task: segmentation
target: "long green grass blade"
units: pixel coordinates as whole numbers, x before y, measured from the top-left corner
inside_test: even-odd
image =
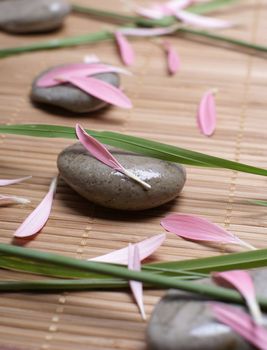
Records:
[[[179,31],[180,32],[193,35],[195,36],[199,36],[204,37],[215,40],[215,42],[223,42],[235,45],[236,46],[243,47],[247,49],[250,49],[262,52],[267,52],[267,46],[256,44],[242,40],[233,38],[226,36],[218,34],[205,31],[192,29],[188,28],[180,28]]]
[[[250,200],[249,202],[253,204],[260,205],[258,206],[263,206],[267,207],[267,201],[259,200]]]
[[[102,132],[87,130],[88,133],[104,143],[109,145],[118,147],[122,149],[139,153],[164,160],[174,162],[195,166],[223,168],[238,171],[265,176],[267,176],[267,170],[262,168],[255,167],[245,164],[236,162],[213,156],[158,142],[123,134],[105,131]],[[0,125],[0,133],[5,134],[13,134],[38,137],[63,138],[76,139],[74,128],[61,126],[34,124],[19,124],[17,125]]]
[[[38,264],[35,260],[27,259],[20,258],[11,256],[5,256],[3,253],[0,257],[0,268],[16,271],[33,274],[42,275],[53,277],[58,277],[66,279],[76,279],[80,278],[85,279],[99,279],[103,280],[109,276],[106,276],[97,274],[74,270],[69,268],[59,267],[47,263],[45,264]],[[191,271],[185,272],[176,268],[175,271],[172,269],[155,267],[152,273],[169,275],[175,274],[176,278],[178,276],[191,278],[195,278],[206,277],[207,275],[200,273],[195,273]]]
[[[127,281],[121,279],[109,278],[102,279],[100,278],[95,279],[91,278],[89,279],[66,280],[62,279],[48,280],[26,281],[25,280],[19,281],[0,281],[0,293],[12,292],[16,293],[23,292],[44,292],[49,293],[61,291],[72,291],[95,290],[101,290],[120,289],[129,287]]]
[[[162,274],[196,278],[205,277],[211,272],[218,271],[224,271],[238,269],[247,269],[265,267],[267,266],[267,249],[258,250],[217,256],[197,259],[193,259],[178,261],[156,263],[144,264],[142,266],[142,270]],[[90,272],[78,271],[74,269],[56,266],[50,263],[38,263],[34,260],[22,258],[14,256],[6,255],[3,252],[0,256],[0,268],[40,275],[45,275],[45,276],[75,279],[79,278],[86,279],[90,278],[95,279],[101,278],[104,279],[108,277]]]
[[[198,294],[204,297],[215,299],[227,302],[232,302],[240,304],[246,303],[239,293],[228,289],[210,285],[200,284],[183,280],[179,280],[145,271],[139,271],[129,270],[124,267],[101,263],[84,261],[84,260],[75,259],[55,254],[42,252],[41,251],[4,244],[0,244],[0,254],[1,254],[34,260],[38,262],[54,264],[54,265],[72,268],[80,271],[84,271],[108,275],[128,280],[136,280],[153,286],[167,288],[173,288]],[[263,309],[267,309],[267,299],[257,299]]]
[[[177,268],[177,270],[190,271],[200,273],[208,273],[216,271],[224,271],[238,269],[250,269],[254,268],[267,267],[267,249],[258,249],[256,250],[230,254],[204,258],[169,262],[146,264],[146,270],[154,270],[155,268],[172,270],[174,273]]]
[[[209,13],[226,8],[236,3],[240,2],[240,0],[212,0],[212,1],[200,3],[193,5],[187,9],[188,11],[199,14],[204,14]]]
[[[87,44],[113,39],[113,33],[106,31],[98,31],[100,32],[95,32],[83,35],[65,38],[59,39],[54,39],[46,41],[37,42],[32,44],[15,47],[0,49],[0,58],[3,58],[17,54],[35,51],[55,49],[59,48],[70,47]]]
[[[63,279],[41,280],[27,281],[29,280],[11,281],[0,281],[0,292],[12,292],[16,293],[21,292],[47,292],[45,293],[53,292],[66,291],[99,290],[104,290],[123,289],[128,288],[128,282],[122,279],[118,278],[101,278],[101,274],[100,277],[95,278],[83,279]],[[189,280],[191,281],[198,278],[189,275],[188,276],[169,277],[174,280],[180,280],[184,281]],[[144,288],[152,288],[152,286],[144,283]],[[158,285],[157,288],[161,288]]]

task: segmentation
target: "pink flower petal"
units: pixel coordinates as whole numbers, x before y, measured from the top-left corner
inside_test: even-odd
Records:
[[[76,134],[78,139],[89,152],[97,159],[108,166],[118,171],[132,179],[142,185],[145,189],[149,189],[152,187],[146,183],[124,168],[108,150],[104,145],[99,142],[94,138],[88,134],[86,132],[78,123],[76,126]]]
[[[14,235],[16,237],[23,238],[31,236],[35,234],[41,230],[46,223],[49,217],[51,211],[53,199],[56,190],[57,178],[54,178],[51,183],[48,193],[46,195],[40,203],[34,210],[25,220],[16,231]]]
[[[175,13],[173,12],[176,11],[181,10],[191,5],[194,1],[195,0],[182,0],[179,1],[175,0],[172,1],[170,1],[160,4],[153,4],[150,8],[138,7],[135,12],[144,17],[145,17],[153,19],[160,19],[164,17],[165,16],[171,16]]]
[[[184,9],[188,7],[194,3],[196,1],[192,0],[182,0],[178,1],[176,0],[172,0],[174,1],[169,1],[163,6],[165,6],[171,11],[173,11],[170,13],[174,14],[174,11],[179,11]]]
[[[254,323],[252,318],[246,313],[237,308],[228,305],[217,303],[209,303],[214,315],[216,319],[233,329],[237,333],[254,346],[262,350],[267,350],[267,330],[261,326]]]
[[[132,108],[132,104],[128,97],[119,89],[108,83],[104,81],[91,77],[69,77],[67,80],[68,82],[77,87],[83,91],[91,95],[104,101],[122,108],[128,109]]]
[[[235,244],[243,246],[250,249],[256,249],[240,239],[217,225],[212,223],[207,220],[203,218],[191,215],[179,214],[172,214],[162,219],[161,224],[167,231],[174,233],[180,237],[191,240],[196,241],[201,241],[214,242],[228,244]]]
[[[258,324],[262,324],[262,317],[260,309],[256,299],[256,294],[255,289],[252,278],[247,271],[239,270],[232,270],[234,271],[221,272],[213,273],[212,276],[213,280],[217,283],[224,285],[225,283],[238,290],[243,297],[246,301],[249,309],[254,320]]]
[[[126,38],[121,32],[117,31],[115,34],[116,41],[118,45],[121,57],[122,60],[125,65],[129,66],[133,64],[135,59],[135,57],[133,49],[129,42]]]
[[[179,23],[178,25],[175,25],[168,27],[144,28],[120,28],[119,31],[125,35],[128,36],[135,36],[146,37],[155,36],[166,35],[174,32],[180,27]]]
[[[207,91],[203,96],[200,103],[197,115],[197,122],[201,132],[205,135],[207,136],[211,136],[214,132],[216,127],[216,108],[214,96],[214,91]]]
[[[151,237],[135,244],[138,247],[140,255],[140,259],[141,261],[145,259],[155,252],[162,244],[166,238],[166,234],[160,234]],[[123,265],[127,265],[128,263],[128,258],[129,260],[128,254],[129,252],[128,247],[125,247],[107,254],[93,258],[87,260],[102,262],[119,264]]]
[[[146,316],[144,308],[143,297],[143,287],[141,282],[135,281],[129,281],[129,284],[136,302],[138,306],[143,319],[145,320]],[[138,246],[136,245],[129,244],[129,252],[128,269],[131,270],[140,271],[141,269],[140,259]]]
[[[14,196],[10,196],[0,195],[0,206],[6,206],[14,204],[26,204],[30,203],[30,200],[26,199],[26,198]]]
[[[98,56],[94,54],[91,54],[84,56],[84,60],[83,58],[84,63],[89,64],[96,63],[100,63],[100,60]]]
[[[175,11],[175,16],[180,20],[186,24],[193,26],[204,28],[222,29],[231,27],[232,25],[230,22],[220,19],[203,16],[192,13],[185,11]]]
[[[26,177],[14,179],[0,179],[0,186],[6,186],[19,183],[26,180],[30,179],[33,176],[28,176]]]
[[[160,6],[154,6],[150,8],[138,7],[135,11],[136,13],[144,17],[152,19],[160,19],[165,16],[164,10],[163,12]]]
[[[77,64],[72,64],[61,67],[58,67],[51,70],[38,79],[36,83],[37,87],[50,87],[58,85],[67,82],[68,78],[73,77],[84,77],[98,74],[103,73],[119,73],[131,75],[131,73],[126,70],[122,68],[104,64],[100,63],[94,63],[89,64],[85,63],[81,63]]]
[[[170,74],[174,74],[179,70],[180,66],[180,58],[178,54],[172,45],[167,41],[166,40],[163,44],[167,52],[168,69],[169,69]]]

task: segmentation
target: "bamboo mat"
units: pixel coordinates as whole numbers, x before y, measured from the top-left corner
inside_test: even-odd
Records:
[[[132,39],[137,58],[132,77],[123,77],[123,85],[127,94],[133,100],[134,108],[128,111],[117,108],[111,108],[92,115],[79,116],[36,108],[29,101],[29,92],[32,79],[41,71],[52,65],[82,61],[85,55],[93,53],[98,55],[103,61],[118,65],[120,61],[114,43],[108,42],[87,46],[27,54],[3,59],[0,66],[0,123],[40,123],[73,125],[78,121],[88,128],[99,130],[112,130],[148,138],[254,165],[267,168],[266,127],[267,91],[267,58],[234,51],[224,47],[207,45],[203,42],[174,37],[170,39],[180,54],[182,61],[181,71],[174,77],[167,76],[165,56],[158,42]],[[191,168],[187,166],[188,180],[180,198],[160,208],[140,213],[120,213],[97,207],[85,201],[62,182],[59,183],[50,219],[45,227],[35,240],[29,243],[29,247],[84,259],[105,253],[161,232],[160,218],[170,212],[180,212],[201,215],[229,229],[243,239],[260,248],[267,246],[266,208],[250,205],[249,199],[267,199],[266,178],[222,170]],[[0,297],[0,343],[25,349],[78,350],[145,349],[145,334],[146,324],[141,318],[129,292],[83,292],[45,295],[19,294],[5,294]],[[0,135],[0,178],[34,175],[31,180],[21,184],[1,188],[1,193],[26,197],[32,200],[31,205],[0,208],[0,242],[11,243],[13,232],[45,194],[52,177],[57,173],[56,158],[60,150],[73,142],[69,140],[56,140]],[[226,33],[256,43],[266,44],[267,22],[267,0],[242,0],[234,9],[223,11],[221,16],[242,24]],[[106,28],[108,24],[77,15],[70,15],[62,31],[45,35],[14,36],[0,33],[0,47],[14,46],[44,39],[77,35]],[[208,247],[184,241],[168,233],[167,240],[150,261],[163,261],[202,257],[226,253],[235,250]],[[219,90],[217,97],[218,123],[215,135],[209,139],[201,135],[196,126],[195,116],[197,105],[203,92],[216,86]],[[105,1],[81,0],[76,3],[127,12],[128,2],[116,0]],[[149,316],[163,291],[145,291],[144,299],[146,310]],[[19,279],[22,275],[1,270],[1,279]],[[36,278],[32,276],[22,276],[26,278]]]

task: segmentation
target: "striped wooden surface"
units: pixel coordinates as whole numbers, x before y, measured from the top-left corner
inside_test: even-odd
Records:
[[[165,56],[159,43],[154,40],[132,39],[137,58],[132,77],[123,77],[123,87],[135,106],[130,112],[117,108],[111,108],[92,115],[80,116],[35,108],[29,100],[29,92],[32,79],[42,70],[54,65],[82,61],[85,55],[95,53],[105,62],[121,64],[114,43],[108,42],[81,47],[25,54],[1,60],[0,73],[0,123],[39,123],[73,125],[78,121],[88,128],[99,130],[112,130],[148,138],[267,168],[266,129],[267,100],[266,96],[267,64],[266,57],[234,51],[226,47],[214,46],[189,38],[172,37],[171,41],[179,52],[182,60],[182,70],[174,77],[167,76]],[[160,218],[169,212],[180,212],[201,215],[229,229],[243,239],[258,247],[267,247],[266,209],[249,204],[248,199],[267,199],[266,178],[222,170],[192,168],[187,167],[188,177],[186,186],[179,199],[162,207],[142,213],[118,213],[92,205],[84,200],[63,183],[59,183],[50,219],[44,229],[28,246],[37,249],[64,254],[82,259],[105,253],[161,232]],[[84,292],[49,295],[11,294],[0,295],[0,344],[29,349],[78,350],[145,349],[145,335],[146,323],[142,321],[130,294],[123,292]],[[72,142],[68,140],[54,140],[0,135],[0,178],[10,178],[33,174],[33,179],[21,184],[1,188],[1,194],[19,195],[31,199],[32,203],[26,206],[16,206],[0,209],[0,242],[11,242],[13,232],[44,195],[53,176],[57,173],[56,158],[60,150]],[[236,21],[240,26],[224,32],[229,35],[267,45],[266,32],[267,0],[243,0],[233,9],[220,12],[221,17]],[[6,47],[33,42],[37,40],[75,35],[107,28],[106,23],[71,14],[60,32],[43,35],[16,36],[0,33],[0,47]],[[212,248],[184,241],[169,234],[165,243],[153,257],[153,261],[164,261],[224,254],[235,249]],[[198,102],[204,91],[215,87],[219,89],[217,97],[218,123],[215,135],[211,138],[202,137],[196,126],[195,115]],[[127,12],[128,2],[116,0],[105,1],[81,0],[77,3]],[[149,316],[162,292],[146,290],[144,298],[146,310]],[[22,275],[1,270],[1,279],[20,279]]]

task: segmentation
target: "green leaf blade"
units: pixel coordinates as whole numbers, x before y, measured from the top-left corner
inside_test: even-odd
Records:
[[[221,168],[264,176],[267,176],[267,170],[249,165],[228,160],[194,151],[138,137],[112,132],[105,131],[99,132],[86,129],[86,131],[101,142],[113,146],[119,147],[125,150],[139,153],[164,160],[193,166],[210,167]],[[16,125],[0,125],[0,133],[22,135],[26,136],[76,139],[74,128],[54,125],[30,124],[20,124]]]

